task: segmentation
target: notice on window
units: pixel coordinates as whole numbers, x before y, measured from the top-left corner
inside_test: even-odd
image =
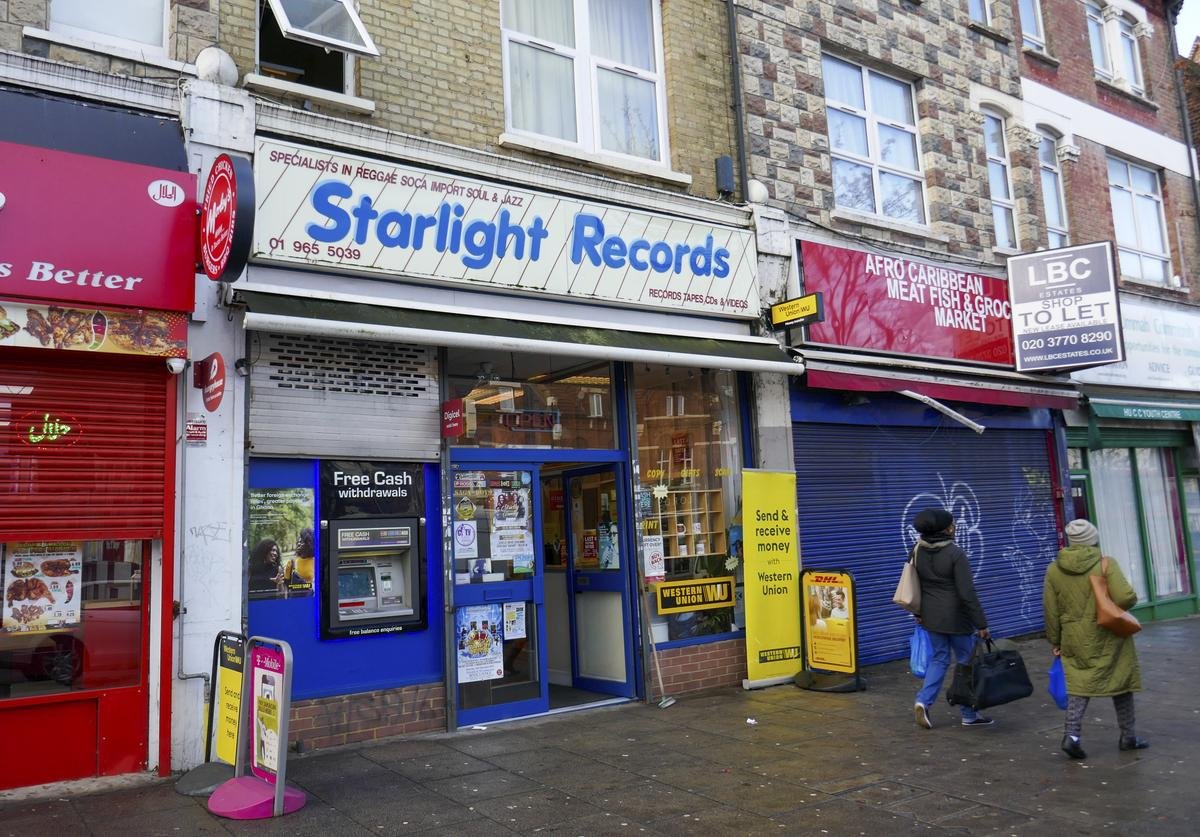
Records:
[[[473,520],[460,520],[455,522],[453,530],[454,536],[454,555],[456,559],[472,559],[478,557],[478,538],[477,521]]]
[[[534,565],[533,539],[530,532],[522,529],[502,529],[490,531],[491,562],[511,561],[513,574],[533,573]]]
[[[316,549],[313,525],[314,517],[314,493],[312,488],[267,488],[249,490],[249,599],[293,598],[311,596],[314,588]]]
[[[526,602],[510,602],[504,604],[504,621],[503,636],[508,640],[527,638],[526,623]]]
[[[665,564],[663,536],[659,535],[644,535],[642,539],[644,570],[644,576],[647,581],[661,581],[665,576]]]
[[[504,677],[502,609],[501,603],[458,608],[456,612],[456,631],[457,643],[456,654],[458,683],[468,683],[499,679]]]
[[[80,600],[82,596],[82,543],[68,541],[11,543],[3,553],[3,579],[4,593],[1,628],[10,632],[46,632],[80,625],[81,616]]]
[[[510,528],[529,529],[530,493],[526,488],[504,489],[493,490],[493,528]]]

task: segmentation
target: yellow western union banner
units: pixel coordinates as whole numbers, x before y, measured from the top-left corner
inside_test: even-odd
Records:
[[[800,578],[796,513],[796,473],[745,469],[743,473],[743,511],[744,583],[748,685],[788,680],[801,670]]]

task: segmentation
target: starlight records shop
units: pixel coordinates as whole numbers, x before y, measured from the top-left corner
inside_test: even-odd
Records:
[[[250,381],[251,492],[312,487],[311,510],[326,509],[328,460],[357,464],[368,486],[381,468],[410,473],[422,499],[392,516],[413,518],[423,573],[409,575],[427,618],[389,633],[318,642],[303,620],[327,606],[317,601],[251,600],[250,629],[300,643],[317,663],[310,678],[297,668],[293,736],[318,747],[355,740],[316,720],[304,707],[395,703],[387,734],[459,726],[647,695],[643,653],[650,643],[681,660],[719,645],[729,651],[728,684],[744,677],[740,614],[731,598],[721,609],[658,610],[653,589],[669,581],[740,576],[740,477],[752,450],[747,394],[754,374],[799,371],[771,337],[757,335],[758,297],[753,240],[744,211],[679,197],[653,210],[609,205],[260,139],[256,155],[257,211],[255,262],[232,292],[245,311]],[[676,690],[713,685],[680,665],[664,672]],[[312,512],[318,551],[333,543],[334,520]],[[370,213],[354,172],[371,169]],[[331,585],[319,577],[331,561],[317,555],[316,599]],[[336,173],[315,187],[310,167]],[[361,231],[356,218],[378,219]],[[358,520],[375,515],[361,503]]]
[[[0,558],[0,736],[7,757],[0,758],[0,789],[169,766],[170,618],[177,382],[164,359],[186,356],[186,317],[192,306],[195,179],[188,171],[179,126],[170,120],[0,88],[0,187],[5,201],[0,231]],[[151,660],[151,637],[167,636],[161,660]],[[63,144],[50,148],[29,144],[50,135]],[[73,195],[71,202],[45,201],[47,194]],[[138,229],[137,247],[128,246],[129,229]]]

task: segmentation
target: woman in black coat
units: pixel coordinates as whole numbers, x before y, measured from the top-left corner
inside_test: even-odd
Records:
[[[923,685],[916,698],[914,713],[917,726],[928,729],[932,728],[928,710],[937,698],[953,656],[957,662],[964,663],[972,656],[977,637],[988,639],[987,621],[975,590],[967,556],[954,541],[955,526],[953,516],[945,510],[930,508],[917,513],[913,525],[920,536],[915,551],[915,564],[921,587],[921,611],[918,619],[928,632],[932,648]],[[995,721],[966,706],[960,706],[963,727],[991,726]]]

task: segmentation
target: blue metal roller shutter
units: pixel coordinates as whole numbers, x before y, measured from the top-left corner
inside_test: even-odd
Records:
[[[797,498],[803,568],[847,569],[854,575],[857,595],[860,663],[870,664],[905,657],[914,621],[890,601],[902,566],[917,537],[909,525],[916,512],[925,507],[942,507],[954,513],[958,526],[956,538],[970,559],[977,588],[994,636],[1002,637],[1037,631],[1043,627],[1041,593],[1044,570],[1057,551],[1057,529],[1045,431],[990,429],[980,436],[966,429],[795,423],[793,427],[797,466]]]

